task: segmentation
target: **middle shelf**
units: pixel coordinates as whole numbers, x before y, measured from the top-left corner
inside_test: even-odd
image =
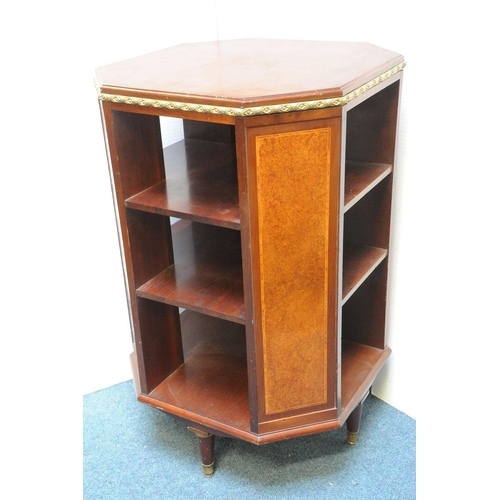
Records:
[[[240,232],[215,226],[182,220],[172,225],[172,237],[175,263],[137,289],[137,296],[185,308],[245,325],[241,246]]]
[[[245,324],[245,311],[240,231],[210,225],[182,220],[172,225],[172,237],[175,263],[167,268],[138,288],[136,293],[140,297],[188,309],[241,324]],[[344,304],[388,254],[386,250],[368,246],[346,244],[344,249],[342,301]]]

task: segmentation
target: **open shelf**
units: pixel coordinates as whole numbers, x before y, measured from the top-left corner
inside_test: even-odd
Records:
[[[137,289],[137,296],[181,307],[241,324],[245,324],[240,233],[234,230],[188,221],[180,221],[172,226],[174,257],[174,264],[167,268]]]
[[[196,422],[205,423],[209,419],[218,424],[219,429],[227,427],[245,432],[250,432],[245,330],[243,326],[190,311],[184,311],[180,316],[185,362],[146,396],[142,394],[139,399],[184,418],[189,418]]]
[[[139,394],[139,400],[168,412],[173,415],[206,425],[211,425],[220,432],[232,434],[255,443],[271,442],[280,438],[279,433],[260,438],[250,431],[250,425],[246,355],[245,346],[245,332],[243,326],[189,311],[185,311],[180,315],[185,361],[181,366],[148,394]],[[349,341],[342,341],[342,412],[355,402],[369,389],[378,371],[390,354],[390,348],[380,349]],[[330,425],[323,425],[322,430],[338,427],[338,421],[332,421]]]
[[[368,246],[355,245],[346,243],[344,247],[343,270],[342,303],[343,305],[369,276],[384,259],[387,255],[387,250],[379,248]]]
[[[342,307],[342,339],[381,349],[386,346],[385,335],[386,284],[388,263],[386,258],[370,274],[357,289],[356,291]]]
[[[352,401],[359,400],[366,391],[370,388],[377,373],[391,352],[390,348],[380,349],[355,342],[343,340],[342,345],[342,363],[341,384],[342,390],[341,394],[342,410],[343,412]]]
[[[164,149],[166,179],[129,198],[125,202],[126,207],[168,216],[172,216],[239,230],[240,224],[236,163],[234,145],[193,139],[184,139]]]
[[[346,161],[345,176],[344,213],[349,209],[374,187],[388,175],[392,172],[392,165],[388,164],[353,161]]]

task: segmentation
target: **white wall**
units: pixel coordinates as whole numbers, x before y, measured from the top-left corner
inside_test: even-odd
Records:
[[[389,342],[394,352],[376,384],[376,395],[419,421],[419,428],[439,435],[438,446],[451,446],[455,440],[451,429],[472,425],[489,404],[489,382],[499,380],[487,367],[495,367],[491,342],[500,332],[494,315],[498,300],[498,255],[499,108],[497,94],[498,38],[489,4],[482,0],[463,8],[454,2],[357,1],[351,4],[315,0],[293,2],[273,1],[185,0],[178,2],[144,0],[138,4],[90,1],[75,8],[66,3],[50,1],[29,6],[7,7],[12,30],[2,31],[2,118],[4,125],[2,152],[2,247],[4,370],[5,398],[31,414],[16,410],[9,418],[30,427],[32,410],[48,424],[56,402],[63,409],[72,397],[129,379],[130,334],[104,145],[93,79],[97,66],[180,43],[206,40],[255,37],[367,41],[404,54],[408,64],[404,77],[395,197],[393,246],[390,287]],[[475,432],[491,426],[486,420]],[[470,377],[479,373],[481,383]]]

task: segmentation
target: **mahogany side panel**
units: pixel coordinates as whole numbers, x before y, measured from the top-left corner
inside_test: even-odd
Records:
[[[159,117],[133,113],[116,111],[107,103],[103,103],[105,123],[109,144],[109,151],[110,161],[113,167],[114,178],[117,191],[125,199],[157,183],[165,178]]]
[[[257,368],[257,349],[255,335],[253,278],[251,225],[250,214],[249,185],[250,181],[249,176],[246,129],[244,119],[238,118],[235,123],[235,140],[237,164],[240,219],[241,248],[245,310],[245,324],[248,382],[248,391],[250,426],[251,432],[258,433],[258,395],[259,394]]]
[[[186,139],[194,139],[232,144],[235,144],[235,131],[234,126],[208,122],[204,121],[197,121],[184,119],[183,122],[184,135]]]
[[[144,365],[141,380],[141,389],[143,393],[149,393],[180,366],[183,362],[182,341],[180,335],[180,328],[178,308],[158,302],[137,298],[137,305],[139,324],[140,339],[136,339],[136,350],[140,351]]]
[[[133,330],[141,392],[148,393],[169,372],[175,369],[182,361],[182,348],[177,307],[139,305],[136,295],[137,288],[173,262],[172,245],[169,218],[153,214],[128,211],[125,207],[125,199],[163,180],[165,176],[159,120],[158,116],[143,115],[132,113],[117,112],[112,104],[103,103],[101,107],[104,127],[108,145],[108,156],[114,193],[115,207],[117,215]],[[165,336],[169,337],[170,349],[164,348]]]

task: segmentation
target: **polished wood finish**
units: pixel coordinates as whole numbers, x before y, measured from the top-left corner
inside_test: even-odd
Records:
[[[368,395],[368,392],[363,399],[349,416],[346,422],[346,427],[348,434],[347,442],[351,445],[355,445],[357,443],[363,405],[364,401]]]
[[[184,119],[183,122],[184,135],[185,139],[193,139],[212,142],[222,144],[229,144],[234,146],[229,151],[231,155],[234,155],[235,134],[235,130],[234,126],[226,125],[219,123],[215,123],[203,121],[197,121]]]
[[[256,40],[249,39],[185,44],[158,51],[142,56],[102,67],[97,70],[98,84],[102,92],[145,98],[161,98],[167,100],[216,105],[271,104],[340,96],[344,95],[404,61],[401,55],[368,43],[352,43],[276,40]]]
[[[175,263],[164,270],[137,289],[137,296],[181,307],[187,307],[191,310],[245,324],[244,299],[243,290],[240,236],[239,232],[208,225],[183,221],[173,225],[173,248]]]
[[[213,429],[230,434],[237,432],[250,433],[245,340],[245,328],[240,325],[189,311],[181,313],[181,326],[184,350],[184,363],[172,374],[147,395],[142,395],[138,397],[178,416],[207,425],[217,422]]]
[[[345,212],[351,208],[354,204],[392,172],[392,164],[386,164],[348,161],[345,170],[345,181],[344,210]]]
[[[376,267],[370,275],[344,305],[342,312],[342,330],[343,338],[355,341],[361,344],[375,347],[381,349],[385,347],[386,294],[388,261],[385,258],[378,267]]]
[[[371,274],[374,270],[387,256],[387,250],[368,246],[360,246],[349,244],[344,245],[343,266],[343,277],[342,302],[345,303]]]
[[[164,154],[167,180],[163,180],[126,200],[127,207],[175,217],[236,229],[240,228],[239,208],[236,165],[234,147],[228,144],[190,139],[186,139],[164,149]]]
[[[400,82],[396,81],[377,92],[373,96],[348,110],[347,115],[346,158],[350,160],[390,164],[394,164],[396,135]]]
[[[188,425],[188,429],[194,433],[197,436],[203,470],[206,477],[212,477],[214,473],[214,435],[210,433],[199,430]]]
[[[338,419],[330,419],[305,427],[297,427],[284,431],[279,429],[262,434],[255,434],[250,427],[245,328],[241,325],[189,311],[185,311],[180,315],[185,362],[180,368],[162,381],[150,394],[139,394],[139,400],[169,413],[183,421],[196,423],[195,428],[209,430],[217,435],[237,437],[255,444],[263,444],[293,437],[340,428],[372,384],[375,377],[390,353],[390,348],[380,349],[350,341],[342,342],[342,410]]]
[[[135,293],[136,289],[171,264],[173,260],[172,246],[169,219],[153,214],[126,211],[125,203],[126,199],[165,179],[159,117],[116,111],[107,103],[102,103],[102,112],[105,136],[107,140],[111,179],[114,190],[115,208],[117,215],[128,294],[131,318],[134,334],[134,343],[138,364],[137,368],[141,390],[147,393],[161,380],[182,364],[182,350],[178,316],[178,309],[170,307],[156,307],[141,303]],[[148,314],[140,314],[145,308]]]
[[[184,45],[97,69],[97,83],[104,98],[101,103],[133,329],[139,400],[167,412],[187,425],[197,436],[206,476],[213,472],[214,435],[236,437],[257,445],[339,428],[347,421],[349,436],[358,432],[363,400],[392,350],[386,345],[386,295],[390,241],[391,206],[401,74],[390,70],[404,61],[401,55],[368,44],[324,42],[244,40]],[[159,116],[183,119],[184,140],[162,148]],[[343,104],[324,108],[321,99],[347,96]],[[258,116],[246,111],[252,106],[262,106]],[[182,219],[171,226],[170,216]]]

